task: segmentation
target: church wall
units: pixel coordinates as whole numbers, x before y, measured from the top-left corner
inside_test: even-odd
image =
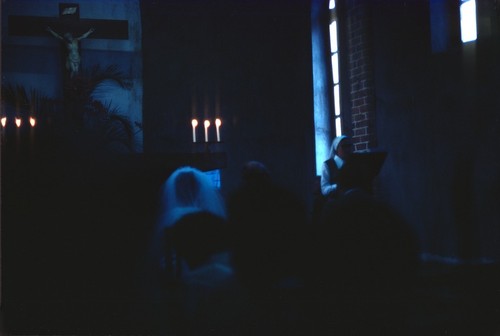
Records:
[[[380,147],[387,150],[389,154],[381,174],[380,184],[381,194],[401,211],[419,235],[425,255],[430,258],[441,257],[454,261],[498,260],[500,253],[498,246],[500,239],[500,214],[498,206],[500,187],[500,151],[498,139],[500,123],[500,104],[498,93],[500,68],[495,60],[499,58],[498,29],[493,20],[498,16],[489,8],[478,10],[480,27],[477,41],[463,46],[454,34],[457,28],[449,22],[448,48],[438,53],[432,49],[428,3],[421,1],[407,1],[398,5],[390,1],[378,1],[373,7],[373,41],[375,56],[377,134]],[[486,20],[488,29],[484,30]]]
[[[205,145],[192,145],[190,119],[220,116],[224,122],[221,129],[222,142],[209,148],[227,152],[228,166],[221,170],[223,192],[227,195],[238,182],[241,167],[247,160],[259,160],[266,164],[277,181],[288,186],[306,200],[312,195],[312,182],[315,174],[310,26],[308,1],[152,0],[141,2],[142,24],[131,24],[130,37],[139,44],[120,41],[85,40],[83,54],[84,63],[118,64],[133,75],[135,92],[131,103],[118,91],[113,94],[113,102],[133,106],[143,106],[144,152],[152,155],[205,150]],[[500,127],[500,76],[498,35],[492,29],[471,48],[453,44],[442,53],[433,53],[430,41],[429,14],[423,1],[387,2],[366,0],[372,3],[373,42],[377,144],[389,153],[378,183],[378,195],[397,208],[415,229],[427,255],[473,260],[480,258],[499,258],[500,145],[498,141]],[[138,315],[142,307],[136,300],[137,277],[145,276],[136,268],[149,241],[148,233],[155,220],[157,188],[174,167],[152,166],[134,158],[116,163],[111,160],[94,161],[69,156],[20,161],[18,165],[8,165],[2,156],[2,252],[2,317],[6,328],[16,334],[106,334],[155,333],[155,325],[140,325]],[[49,93],[58,93],[61,61],[57,42],[48,37],[11,37],[2,34],[2,60],[3,82],[35,84]],[[2,2],[2,23],[7,10],[25,15],[57,15],[57,2],[48,0],[34,11],[36,1],[7,0]],[[82,18],[89,8],[91,17],[124,18],[116,1],[79,1]],[[111,4],[110,13],[102,14],[104,4]],[[162,321],[164,311],[155,311]],[[127,11],[137,9],[135,1]]]
[[[110,101],[119,109],[119,113],[129,119],[134,127],[134,150],[140,153],[143,149],[143,136],[141,127],[142,123],[142,65],[141,30],[139,0],[113,0],[109,1],[86,0],[78,2],[80,11],[80,19],[95,19],[128,20],[129,26],[129,40],[93,39],[92,35],[80,42],[81,70],[88,69],[97,64],[102,68],[110,65],[115,65],[130,78],[133,84],[131,89],[126,91],[117,87],[110,86],[105,88],[105,96],[101,100],[106,103]],[[37,89],[44,95],[60,99],[62,95],[62,85],[64,58],[61,48],[60,41],[53,37],[47,32],[42,32],[37,36],[10,36],[8,28],[8,15],[57,17],[59,16],[59,1],[10,0],[2,2],[2,84],[21,85],[29,89]]]
[[[144,104],[145,150],[152,153],[164,153],[205,150],[203,145],[192,146],[191,117],[214,120],[219,114],[222,120],[221,135],[222,144],[209,149],[227,152],[228,166],[221,170],[223,192],[228,193],[239,181],[241,167],[247,160],[258,160],[266,164],[278,182],[286,185],[306,200],[312,196],[312,183],[314,176],[313,114],[312,109],[312,77],[309,6],[307,1],[190,1],[180,4],[176,1],[151,2],[143,1]],[[198,139],[203,139],[203,127],[198,126]],[[210,140],[216,139],[213,127]]]
[[[153,154],[179,153],[205,151],[204,144],[193,146],[190,122],[193,115],[202,120],[205,116],[212,121],[211,140],[216,138],[213,125],[216,114],[221,116],[223,123],[221,130],[222,145],[212,146],[211,151],[226,151],[229,165],[221,171],[223,192],[228,192],[238,181],[241,167],[247,160],[259,160],[267,164],[280,183],[288,185],[308,202],[313,192],[314,166],[310,25],[309,6],[308,1],[260,1],[248,3],[236,1],[192,1],[181,4],[175,1],[144,1],[140,7],[137,1],[107,1],[88,0],[79,2],[81,18],[129,19],[129,40],[104,40],[90,37],[81,41],[82,69],[98,64],[104,67],[114,63],[134,81],[130,93],[116,87],[106,87],[102,101],[111,103],[132,121],[136,135],[135,150]],[[36,88],[49,97],[61,97],[64,58],[59,41],[48,34],[31,37],[8,35],[7,15],[58,16],[58,1],[22,1],[4,1],[3,10],[2,67],[4,84],[19,84]],[[203,128],[199,126],[198,138],[203,139]],[[143,63],[145,95],[143,103]],[[140,22],[141,9],[144,22]],[[142,109],[144,105],[144,124]]]
[[[129,333],[139,327],[129,322],[130,305],[135,293],[138,261],[145,248],[144,243],[150,225],[154,220],[156,187],[162,182],[151,178],[145,184],[142,177],[147,175],[143,166],[131,155],[128,161],[115,161],[113,156],[100,157],[84,153],[80,156],[80,148],[102,149],[92,133],[87,138],[68,124],[67,131],[58,129],[48,135],[26,125],[20,132],[12,127],[8,130],[2,128],[1,189],[2,275],[1,280],[2,332],[26,334],[98,334]],[[86,39],[81,41],[82,69],[98,64],[102,68],[113,64],[132,79],[132,87],[130,91],[109,86],[97,93],[105,105],[108,100],[136,126],[134,150],[141,153],[143,147],[142,130],[136,124],[142,125],[142,58],[140,13],[139,2],[134,0],[112,1],[74,1],[80,6],[80,19],[91,19],[129,20],[129,40]],[[2,85],[23,85],[27,90],[36,89],[48,97],[62,99],[64,56],[59,41],[44,31],[36,36],[11,36],[8,29],[8,15],[59,17],[59,1],[2,0],[2,28],[1,63]],[[161,172],[154,174],[148,168],[147,173],[161,177]]]
[[[226,151],[228,167],[221,169],[223,194],[229,194],[239,181],[242,165],[249,160],[259,160],[266,164],[277,181],[285,185],[305,200],[312,197],[312,183],[315,173],[312,97],[312,75],[309,8],[305,1],[244,1],[220,0],[204,1],[145,1],[141,3],[142,27],[130,26],[130,37],[143,36],[140,51],[120,41],[100,41],[89,39],[82,41],[82,59],[85,65],[97,61],[104,66],[117,63],[138,78],[143,73],[144,95],[136,99],[143,102],[144,154],[117,158],[111,155],[105,157],[59,151],[18,158],[15,147],[2,157],[2,251],[2,304],[5,329],[17,334],[124,334],[157,333],[159,326],[140,323],[163,311],[154,309],[139,296],[138,282],[150,280],[144,272],[144,255],[149,248],[151,231],[157,219],[159,187],[180,162],[169,161],[169,154],[204,151],[204,144],[192,146],[191,117],[214,119],[218,112],[222,120],[221,143],[210,149]],[[2,48],[4,82],[27,80],[41,88],[57,92],[62,62],[59,43],[50,37],[4,37]],[[81,18],[87,17],[86,11],[92,2],[80,1]],[[27,11],[26,15],[47,15],[48,0],[40,13]],[[99,17],[94,11],[100,8],[96,3],[88,17]],[[57,16],[57,2],[50,2],[53,6],[52,16]],[[35,67],[33,60],[46,60]],[[105,18],[120,19],[110,13]],[[10,9],[7,2],[3,10]]]

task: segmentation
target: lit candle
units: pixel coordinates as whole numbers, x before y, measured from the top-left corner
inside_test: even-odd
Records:
[[[21,126],[21,119],[19,118],[15,118],[15,123],[18,128]]]
[[[215,121],[216,127],[217,141],[220,142],[220,131],[219,129],[221,125],[221,121],[218,117]]]
[[[5,127],[6,125],[7,119],[6,117],[2,117],[0,120],[2,127]]]
[[[196,140],[196,128],[198,125],[198,121],[196,119],[192,119],[191,123],[192,125],[192,131],[193,141],[195,144]]]
[[[205,142],[208,142],[208,127],[210,126],[210,122],[209,120],[205,120],[204,122],[205,132]]]
[[[36,123],[36,119],[34,117],[30,117],[29,120],[31,126],[34,127],[35,127]]]

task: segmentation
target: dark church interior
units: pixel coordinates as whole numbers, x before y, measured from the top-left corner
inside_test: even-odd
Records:
[[[1,20],[1,294],[0,298],[1,334],[9,335],[500,335],[500,1],[492,0],[85,0],[66,2],[56,0],[4,0],[0,2]],[[331,141],[342,134],[352,141],[353,157],[381,153],[383,160],[366,185],[332,197],[321,194],[321,166],[329,157]],[[466,8],[473,8],[474,39],[464,40]]]

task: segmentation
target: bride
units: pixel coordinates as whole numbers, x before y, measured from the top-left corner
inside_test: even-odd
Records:
[[[168,233],[177,222],[186,215],[201,212],[208,212],[226,220],[226,209],[224,200],[218,189],[207,175],[198,169],[187,166],[176,169],[164,183],[161,189],[160,196],[160,205],[158,219],[155,225],[151,239],[150,245],[149,258],[150,266],[154,276],[162,282],[166,282],[178,280],[179,267],[175,253],[169,241],[170,237]]]
[[[224,201],[218,189],[207,175],[195,168],[186,166],[177,169],[166,181],[162,188],[162,194],[160,214],[158,225],[161,230],[171,226],[184,215],[190,213],[197,211],[207,211],[226,219],[226,213]]]

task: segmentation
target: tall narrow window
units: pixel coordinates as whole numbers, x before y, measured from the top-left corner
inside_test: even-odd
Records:
[[[461,35],[461,39],[463,43],[474,41],[477,39],[476,9],[476,4],[475,0],[460,0],[460,19]]]
[[[340,83],[343,79],[339,68],[340,64],[339,46],[343,46],[339,41],[339,33],[342,29],[337,18],[338,6],[333,0],[311,0],[311,35],[313,68],[314,116],[315,136],[316,170],[317,176],[321,175],[321,169],[324,161],[329,158],[331,142],[333,137],[343,134],[341,118],[341,94]]]
[[[343,135],[341,114],[340,93],[339,63],[338,37],[337,26],[337,16],[335,0],[329,0],[330,20],[329,26],[330,44],[330,51],[331,61],[333,88],[334,114],[334,118],[335,130],[336,136]]]

